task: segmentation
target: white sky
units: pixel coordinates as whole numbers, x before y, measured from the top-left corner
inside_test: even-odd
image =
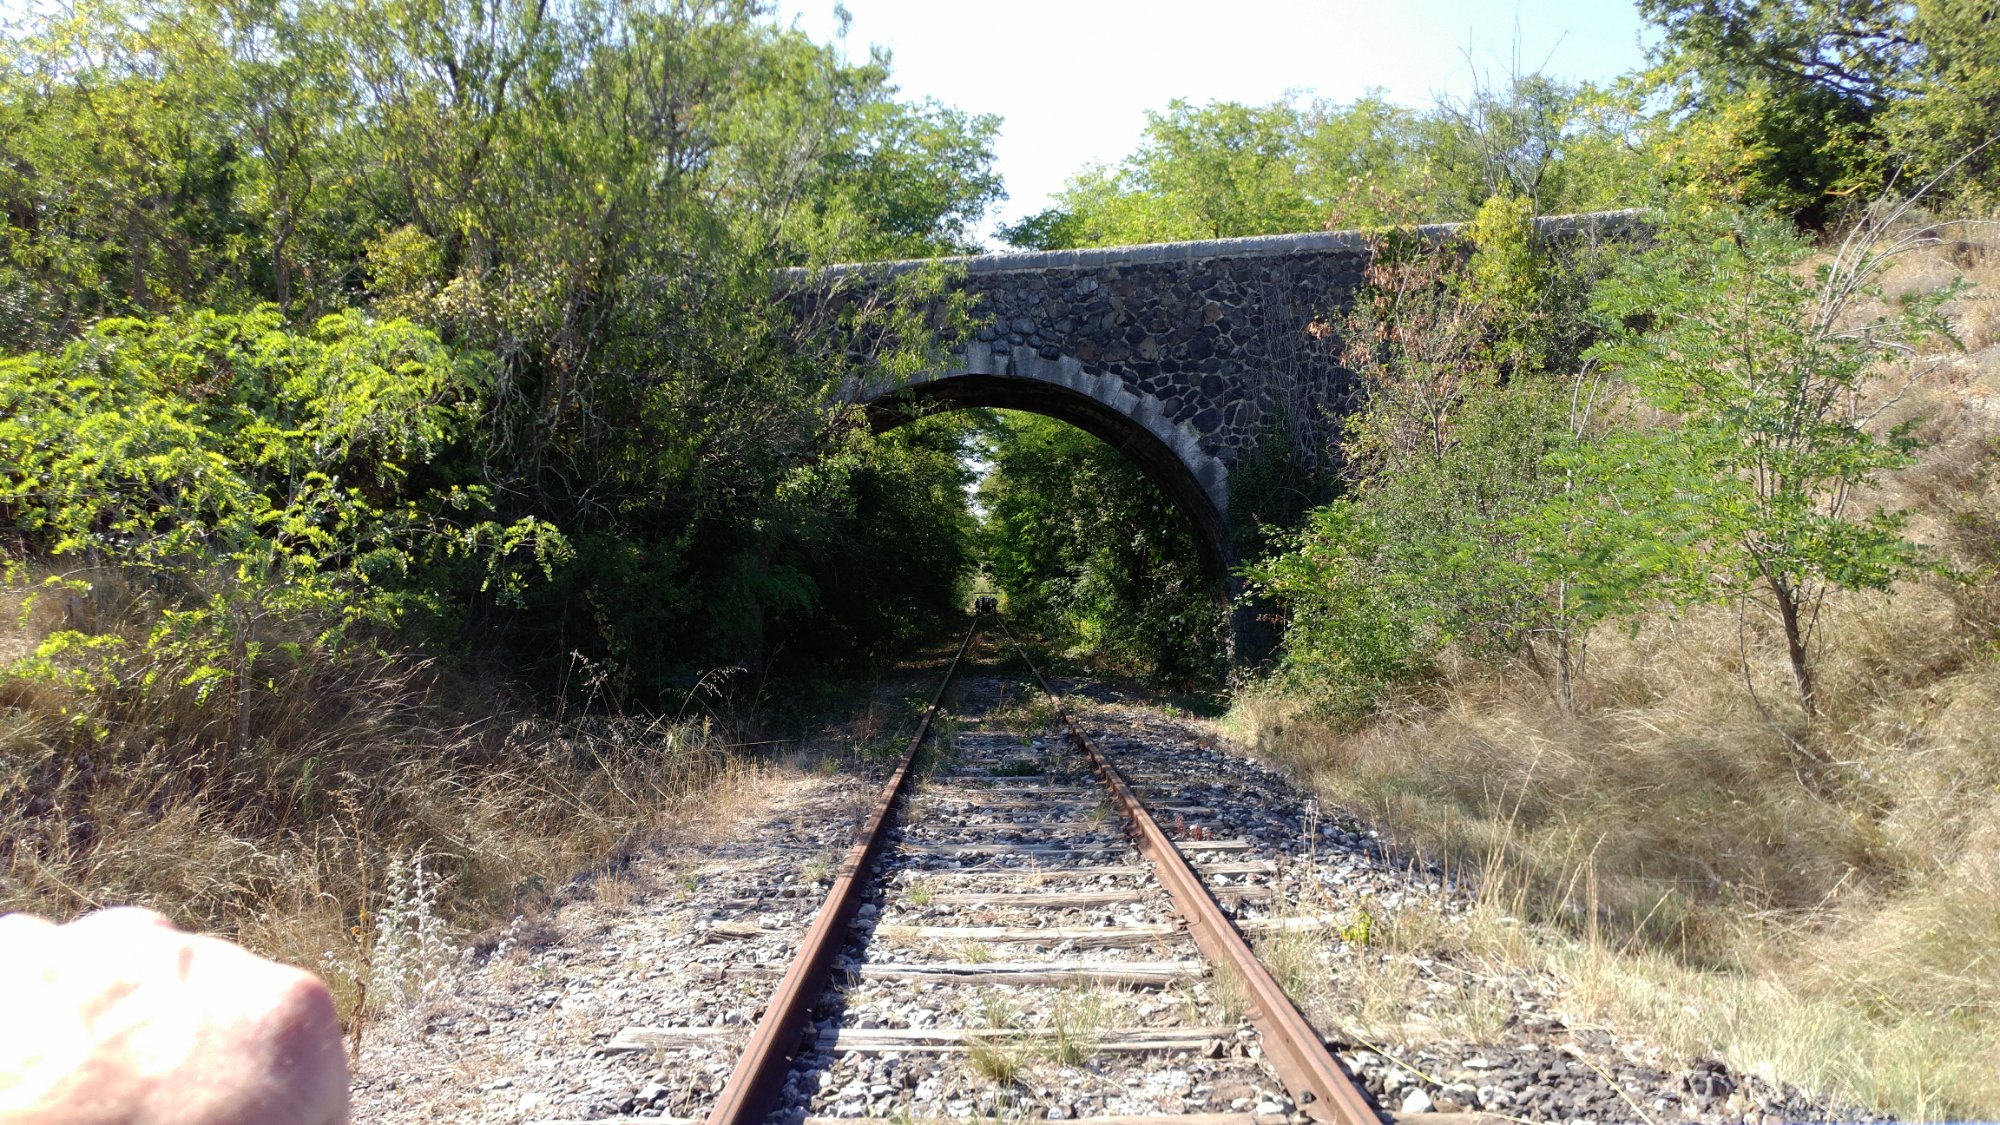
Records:
[[[907,97],[931,96],[967,111],[1001,114],[1005,122],[995,153],[1009,193],[985,228],[1041,210],[1067,177],[1090,162],[1114,162],[1137,146],[1147,109],[1162,110],[1173,97],[1265,103],[1301,91],[1349,102],[1375,86],[1405,105],[1428,105],[1438,93],[1464,95],[1475,67],[1498,78],[1510,73],[1517,42],[1521,69],[1573,80],[1608,80],[1641,64],[1640,23],[1633,0],[1522,0],[1517,4],[1469,0],[1024,0],[845,0],[853,19],[846,50],[858,59],[874,44],[893,51],[893,75]],[[780,12],[821,42],[832,38],[834,0],[780,0]]]

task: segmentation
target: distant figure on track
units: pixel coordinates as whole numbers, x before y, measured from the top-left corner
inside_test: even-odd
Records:
[[[997,613],[998,607],[997,597],[990,595],[983,595],[975,599],[974,606],[974,613],[984,615]]]
[[[19,1125],[335,1125],[347,1121],[347,1075],[335,1007],[322,981],[307,972],[265,960],[221,939],[184,933],[152,910],[125,908],[97,912],[62,926],[23,913],[0,916],[0,1124]]]

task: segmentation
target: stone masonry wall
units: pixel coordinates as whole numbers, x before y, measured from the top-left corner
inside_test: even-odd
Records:
[[[1206,498],[1205,533],[1218,535],[1227,513],[1229,471],[1255,453],[1281,416],[1303,451],[1320,448],[1356,401],[1356,380],[1339,365],[1340,342],[1334,329],[1363,279],[1370,252],[1366,234],[1334,232],[1083,250],[995,254],[941,261],[963,271],[959,284],[983,325],[943,369],[894,385],[856,376],[847,380],[845,398],[860,404],[942,397],[963,405],[1020,405],[1079,422],[1087,415],[1101,434],[1108,420],[1158,442],[1159,459],[1171,457]],[[780,286],[794,301],[849,300],[890,278],[934,263],[907,261],[788,271]],[[1617,236],[1634,226],[1635,212],[1537,219],[1544,237]],[[1421,227],[1419,237],[1443,243],[1455,225]]]

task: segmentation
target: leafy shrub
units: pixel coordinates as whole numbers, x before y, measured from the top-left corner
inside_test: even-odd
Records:
[[[1485,204],[1462,245],[1437,249],[1391,236],[1380,240],[1364,286],[1343,326],[1347,363],[1362,379],[1364,404],[1348,421],[1343,449],[1348,488],[1278,552],[1245,571],[1254,592],[1277,601],[1287,616],[1286,663],[1290,678],[1339,716],[1358,720],[1395,684],[1423,680],[1448,644],[1478,655],[1525,656],[1542,670],[1565,705],[1583,655],[1581,632],[1602,608],[1577,596],[1577,561],[1589,529],[1556,513],[1557,499],[1585,487],[1567,461],[1596,427],[1587,384],[1565,374],[1581,346],[1580,310],[1591,266],[1586,258],[1565,259],[1534,243],[1525,205],[1497,197]]]
[[[239,697],[253,689],[247,671],[262,657],[269,623],[338,650],[357,626],[393,627],[411,615],[444,613],[425,572],[476,557],[502,586],[514,580],[505,561],[517,549],[546,563],[562,550],[561,540],[531,518],[505,527],[483,516],[489,506],[482,490],[436,480],[428,466],[461,438],[478,405],[483,359],[454,352],[406,321],[379,322],[355,312],[328,316],[307,332],[286,331],[274,309],[233,316],[204,311],[173,319],[104,321],[61,351],[0,359],[0,513],[35,552],[85,568],[115,563],[128,581],[144,583],[161,616],[138,650],[123,639],[63,629],[48,636],[21,670],[51,679],[118,680],[128,657],[143,666],[151,649],[172,649],[200,698],[226,687]]]
[[[1782,626],[1799,702],[1809,719],[1819,710],[1814,665],[1821,606],[1832,589],[1881,589],[1916,572],[1922,555],[1904,533],[1908,513],[1856,502],[1857,494],[1913,461],[1911,424],[1875,427],[1881,366],[1934,339],[1956,344],[1939,309],[1960,291],[1956,285],[1906,301],[1882,318],[1863,306],[1888,259],[1919,242],[1895,233],[1903,208],[1885,208],[1856,229],[1810,273],[1801,267],[1810,247],[1783,221],[1758,212],[1688,208],[1663,216],[1658,245],[1622,264],[1602,286],[1596,303],[1611,334],[1593,353],[1657,418],[1610,432],[1594,455],[1609,487],[1584,503],[1607,518],[1641,509],[1647,518],[1626,528],[1604,563],[1634,562],[1666,579],[1643,596],[1652,603],[1758,601]]]

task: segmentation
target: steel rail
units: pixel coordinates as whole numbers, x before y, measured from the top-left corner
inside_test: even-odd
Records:
[[[1250,1019],[1259,1032],[1264,1051],[1300,1109],[1315,1120],[1333,1125],[1380,1125],[1382,1118],[1323,1040],[1267,970],[1183,856],[1138,799],[1121,772],[1085,735],[1061,699],[1002,621],[1001,627],[1061,716],[1073,745],[1085,756],[1112,794],[1141,852],[1148,857],[1195,942],[1212,963],[1235,974],[1248,994]]]
[[[868,878],[868,868],[880,850],[895,806],[908,786],[917,753],[928,734],[940,702],[980,625],[975,619],[917,727],[899,765],[879,795],[859,841],[850,848],[826,900],[803,939],[802,947],[788,968],[707,1120],[705,1125],[750,1125],[766,1120],[784,1086],[784,1079],[801,1047],[813,1006],[829,987],[832,962],[842,948]]]

